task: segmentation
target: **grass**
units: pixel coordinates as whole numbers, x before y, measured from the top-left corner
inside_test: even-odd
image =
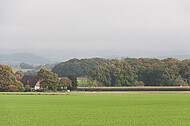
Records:
[[[123,92],[117,93],[111,92],[107,93],[103,92],[98,93],[96,92],[91,93],[89,92],[74,92],[67,95],[7,95],[9,94],[0,95],[0,125],[5,126],[9,125],[18,126],[23,126],[27,125],[36,126],[55,126],[66,125],[70,126],[87,125],[89,126],[118,125],[124,126],[129,125],[145,125],[143,126],[152,125],[162,126],[169,125],[190,125],[190,94],[183,94],[183,92],[179,94],[171,94],[160,92]]]

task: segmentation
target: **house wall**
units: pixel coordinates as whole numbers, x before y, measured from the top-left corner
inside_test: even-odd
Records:
[[[40,82],[38,81],[35,86],[40,86]]]
[[[34,86],[35,90],[41,89],[40,88],[40,82],[38,81],[35,86],[35,88]]]
[[[40,82],[38,81],[35,86],[36,87],[30,87],[32,93],[32,91],[33,91],[41,89],[40,88]],[[24,89],[25,91],[25,86]]]
[[[35,90],[36,90],[40,89],[40,86],[35,86]]]

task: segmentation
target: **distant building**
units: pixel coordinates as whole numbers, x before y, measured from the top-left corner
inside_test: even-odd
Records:
[[[40,82],[38,78],[37,77],[37,76],[24,75],[21,80],[22,84],[23,82],[24,89],[26,85],[29,85],[31,89],[31,91],[37,90],[40,89]]]

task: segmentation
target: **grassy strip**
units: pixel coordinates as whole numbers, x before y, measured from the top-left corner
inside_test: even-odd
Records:
[[[78,87],[78,89],[76,90],[81,91],[190,91],[190,87]]]
[[[0,95],[71,95],[69,93],[57,92],[0,92]]]

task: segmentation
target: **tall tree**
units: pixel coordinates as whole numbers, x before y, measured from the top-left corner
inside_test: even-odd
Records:
[[[75,75],[76,74],[71,74],[67,77],[72,81],[72,87],[69,86],[68,89],[75,90],[76,90],[78,85],[77,78]]]
[[[42,70],[38,71],[37,75],[41,82],[40,83],[40,87],[45,90],[47,90],[56,91],[58,87],[59,83],[59,79],[57,74],[54,74],[54,73],[50,71],[45,69],[40,69]]]

